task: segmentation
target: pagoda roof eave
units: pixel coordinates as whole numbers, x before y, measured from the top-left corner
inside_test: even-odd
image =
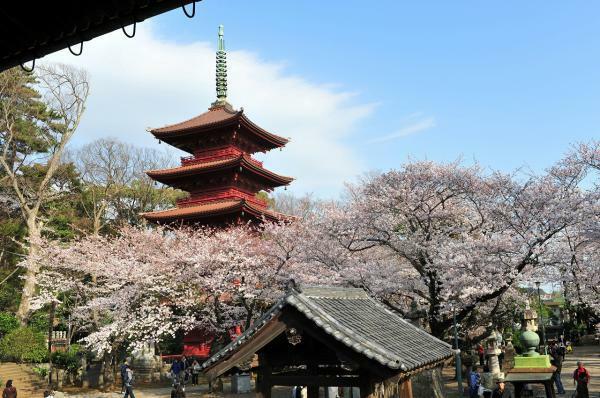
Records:
[[[234,199],[221,201],[205,203],[193,206],[143,213],[140,214],[149,221],[155,223],[170,224],[175,222],[200,220],[214,217],[231,215],[237,213],[245,212],[257,219],[263,218],[268,221],[277,221],[289,219],[291,217],[267,209],[263,209],[243,199]]]
[[[236,167],[243,167],[243,169],[253,172],[277,184],[284,185],[289,185],[294,179],[291,177],[283,176],[270,171],[256,164],[246,156],[243,155],[217,161],[195,164],[187,166],[181,166],[169,169],[150,170],[145,173],[154,180],[166,184],[186,177],[209,173]]]
[[[219,128],[237,124],[242,125],[255,135],[267,141],[275,147],[282,147],[288,143],[289,139],[271,133],[263,129],[250,120],[243,112],[243,109],[237,112],[231,108],[223,106],[209,109],[209,111],[195,117],[182,122],[166,126],[160,128],[150,129],[155,138],[167,142],[172,139],[179,138]],[[213,112],[219,112],[219,115],[212,115]]]

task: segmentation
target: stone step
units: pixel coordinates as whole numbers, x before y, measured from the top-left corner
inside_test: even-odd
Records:
[[[19,398],[36,398],[41,397],[46,385],[44,381],[35,373],[34,373],[31,365],[12,363],[2,363],[0,366],[0,377],[4,383],[9,379],[13,380],[13,384],[17,389]]]

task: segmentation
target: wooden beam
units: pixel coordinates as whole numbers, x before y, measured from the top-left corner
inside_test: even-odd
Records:
[[[398,387],[399,391],[399,398],[413,398],[412,383],[410,379],[406,379],[400,383]]]
[[[286,330],[286,325],[277,318],[273,319],[256,334],[246,341],[227,359],[218,361],[216,364],[208,368],[205,372],[206,376],[210,379],[213,379],[221,375],[238,364],[247,360],[263,347],[266,345]]]
[[[321,386],[325,387],[329,386],[352,387],[360,387],[360,377],[350,377],[328,376],[321,375],[317,376],[303,375],[305,376],[295,375],[271,375],[271,381],[272,385],[287,386],[314,386],[318,387]]]
[[[317,376],[334,376],[341,377],[339,376],[352,377],[359,377],[359,374],[355,371],[346,370],[338,367],[339,368],[319,368],[315,370],[301,369],[275,372],[274,375],[281,376],[300,376],[304,377]]]

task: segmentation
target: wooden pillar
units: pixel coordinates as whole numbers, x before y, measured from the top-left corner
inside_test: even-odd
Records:
[[[264,354],[259,354],[259,366],[257,376],[256,384],[256,388],[257,396],[261,398],[271,398],[272,383],[271,378],[272,370]]]
[[[406,379],[398,384],[399,396],[399,398],[413,398],[412,383],[410,379]]]
[[[515,388],[515,398],[521,398],[521,394],[523,389],[523,385],[522,383],[514,382],[513,384]]]
[[[361,372],[359,378],[360,398],[373,398],[374,386],[372,380],[372,379],[369,374]]]

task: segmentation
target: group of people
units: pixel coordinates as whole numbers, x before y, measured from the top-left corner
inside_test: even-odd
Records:
[[[198,385],[199,381],[199,376],[201,371],[201,367],[199,362],[195,359],[182,356],[180,360],[175,359],[171,365],[170,373],[173,381],[177,381],[185,385],[190,383],[193,385]]]
[[[488,365],[478,366],[471,370],[468,375],[468,380],[469,398],[478,398],[482,397],[487,398],[513,398],[512,392],[508,389],[506,387],[505,381],[503,377],[496,377],[491,373]]]
[[[470,398],[513,398],[512,392],[505,388],[505,382],[503,377],[494,377],[487,365],[474,367],[468,374],[468,389]],[[589,392],[588,387],[591,376],[589,372],[584,366],[583,361],[578,361],[577,366],[572,375],[573,382],[576,388],[575,398],[589,398]],[[550,346],[549,354],[551,358],[551,364],[556,368],[553,374],[553,378],[558,394],[566,394],[561,379],[562,366],[564,358],[564,350],[558,345]]]

